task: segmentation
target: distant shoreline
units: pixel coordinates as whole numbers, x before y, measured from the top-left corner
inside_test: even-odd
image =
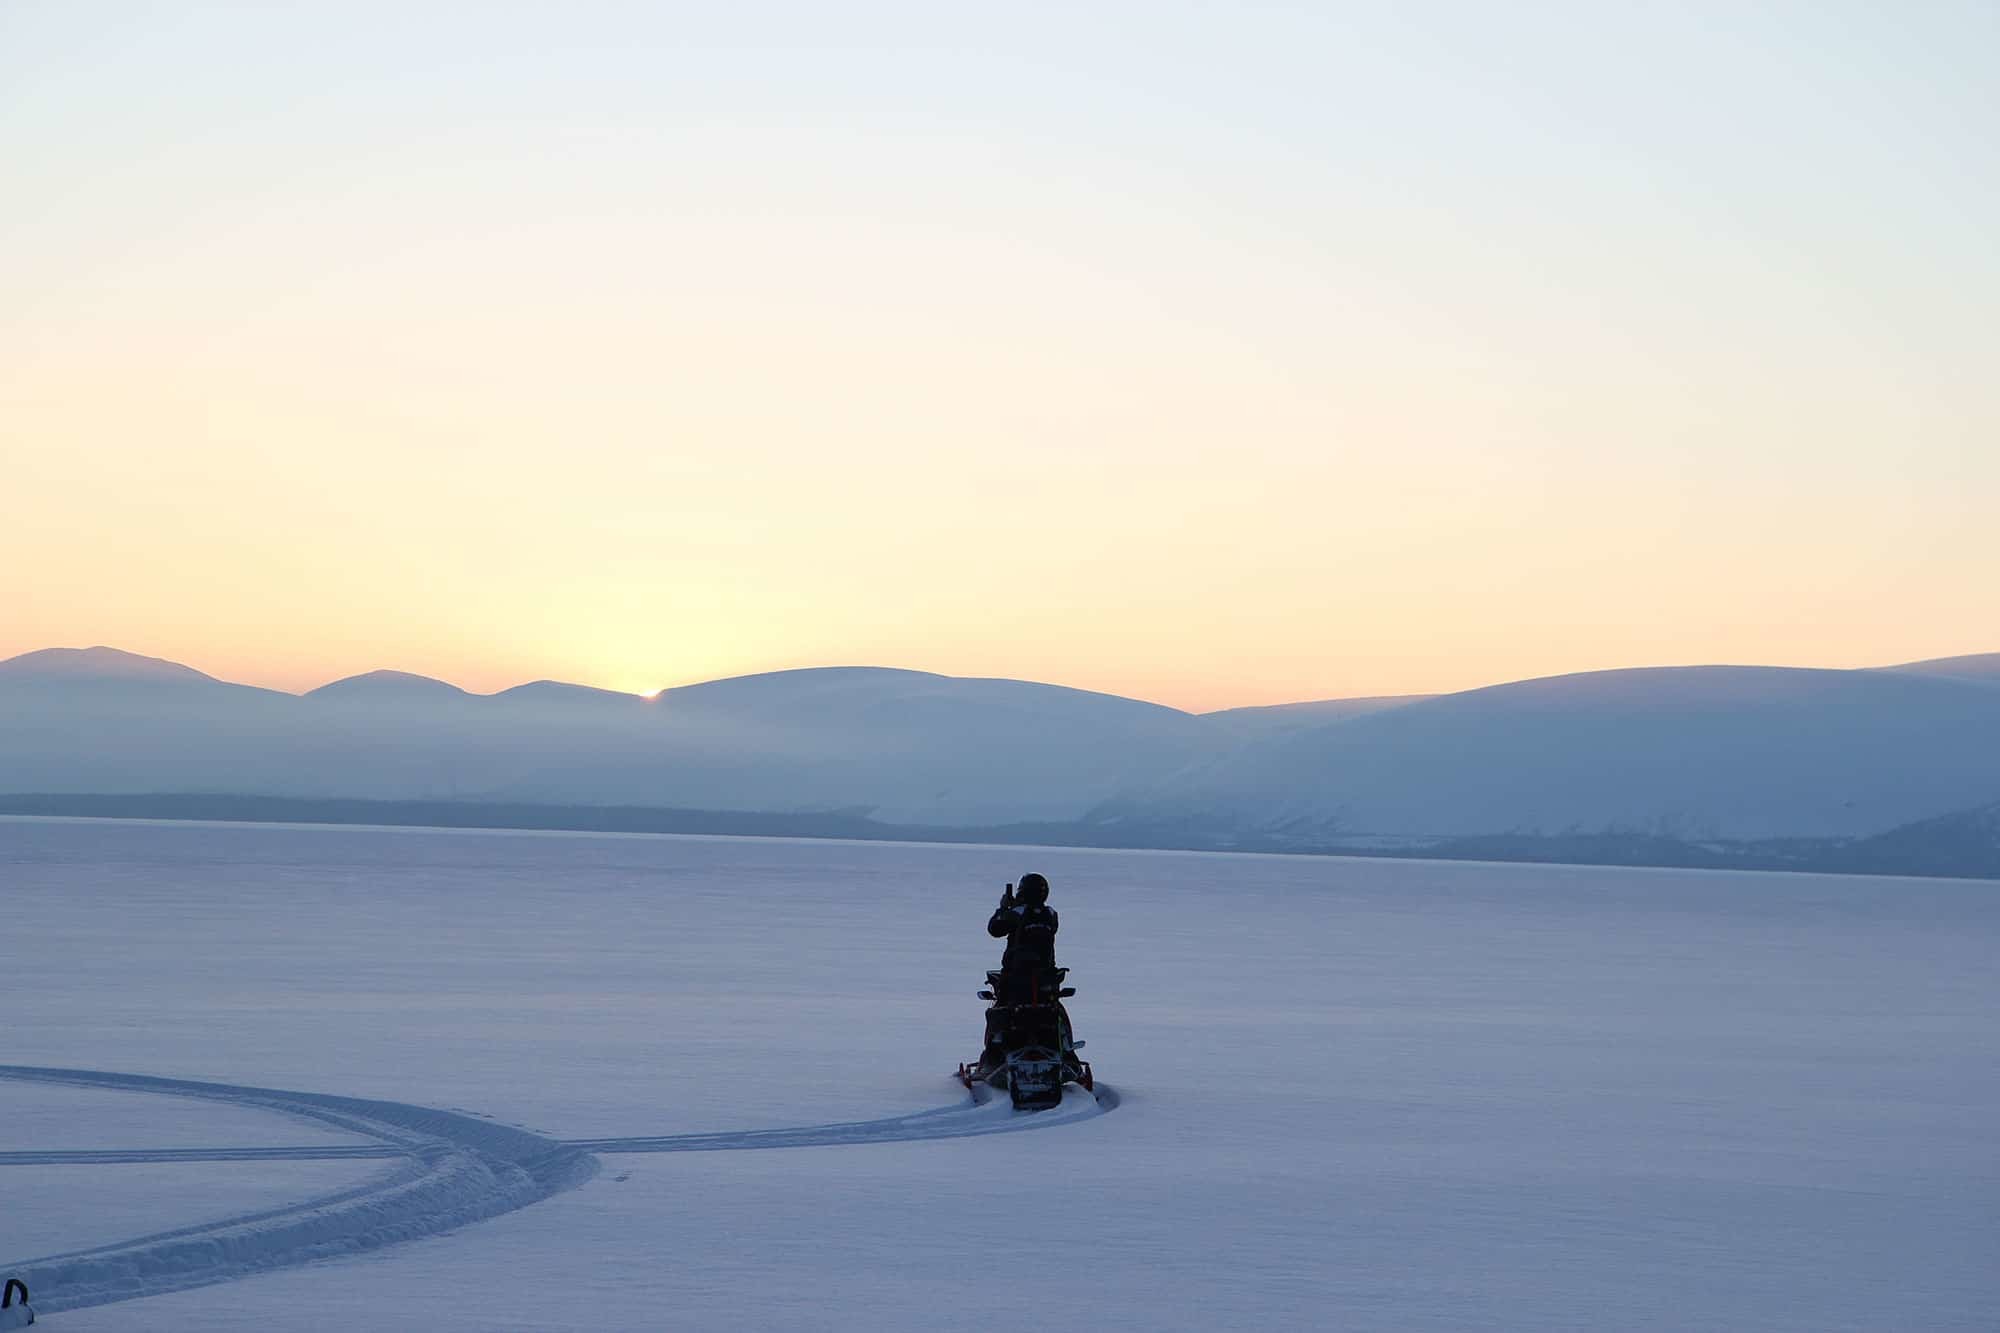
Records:
[[[2000,845],[1991,836],[1994,807],[1931,821],[1865,839],[1773,839],[1750,842],[1692,842],[1638,833],[1512,834],[1401,840],[1399,845],[1185,826],[1082,821],[973,826],[906,825],[881,822],[860,814],[833,812],[740,812],[680,808],[422,800],[383,800],[160,793],[123,795],[28,793],[0,795],[0,816],[479,830],[729,836],[962,845],[973,844],[1434,860],[1642,868],[1737,870],[2000,880]]]

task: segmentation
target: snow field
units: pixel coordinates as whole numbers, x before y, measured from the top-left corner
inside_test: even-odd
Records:
[[[21,823],[0,830],[0,867],[45,943],[21,956],[5,1061],[140,1070],[462,1109],[565,1140],[746,1133],[939,1111],[960,1094],[944,1075],[978,1040],[977,982],[994,949],[979,930],[1000,883],[1034,867],[1053,879],[1079,1034],[1121,1107],[1037,1132],[726,1151],[602,1155],[588,1184],[448,1234],[206,1288],[65,1313],[58,1328],[310,1328],[381,1320],[428,1328],[937,1328],[1004,1313],[998,1275],[1026,1276],[1034,1302],[1108,1327],[1967,1329],[1990,1327],[2000,1170],[1991,1127],[2000,1085],[1989,1051],[2000,911],[1988,884],[1559,868],[713,840]],[[142,1034],[115,1020],[143,989],[154,1017]],[[53,1218],[72,1204],[59,1192],[36,1201]]]
[[[200,1224],[297,1203],[360,1185],[383,1172],[383,1162],[355,1162],[62,1164],[0,1167],[0,1253],[8,1264],[0,1276],[17,1274],[26,1267],[16,1262],[40,1255],[83,1250],[120,1243],[174,1224]],[[55,1291],[33,1288],[36,1304],[46,1308]]]
[[[362,1145],[371,1141],[314,1119],[274,1113],[266,1109],[99,1087],[34,1083],[0,1080],[0,1162],[13,1152],[81,1150],[115,1146],[138,1150],[189,1150],[224,1146],[257,1147]]]

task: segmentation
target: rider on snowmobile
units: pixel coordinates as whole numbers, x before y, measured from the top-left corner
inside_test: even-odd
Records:
[[[1059,925],[1057,913],[1046,905],[1049,889],[1048,880],[1038,873],[1028,873],[1015,885],[1009,884],[987,925],[990,936],[1008,940],[993,995],[996,1005],[988,1010],[981,1063],[991,1068],[1003,1061],[1004,1006],[1025,1002],[1038,994],[1047,999],[1046,977],[1055,967],[1054,941]]]
[[[1046,905],[1050,887],[1045,877],[1032,872],[1008,887],[988,923],[989,935],[1008,941],[1000,970],[987,972],[990,987],[979,994],[990,1002],[981,1054],[972,1064],[959,1066],[958,1077],[976,1096],[979,1082],[1007,1088],[1015,1110],[1039,1110],[1061,1103],[1064,1086],[1074,1083],[1091,1092],[1095,1087],[1090,1065],[1081,1059],[1063,998],[1076,993],[1064,984],[1066,969],[1056,968],[1054,944],[1059,924],[1056,913]]]
[[[1050,886],[1044,876],[1032,872],[1023,876],[1017,886],[1010,884],[988,923],[989,936],[1008,940],[1001,967],[1006,980],[1024,982],[1031,973],[1055,968],[1054,939],[1060,924],[1057,913],[1046,905]]]

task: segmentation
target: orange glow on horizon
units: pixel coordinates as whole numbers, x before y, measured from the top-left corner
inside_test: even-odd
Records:
[[[1060,62],[1040,22],[999,26],[938,6],[916,53],[906,13],[799,11],[781,25],[711,6],[698,23],[641,5],[591,10],[597,38],[555,46],[522,14],[444,4],[398,11],[396,42],[374,41],[338,6],[165,7],[106,29],[72,5],[26,6],[0,42],[0,153],[21,208],[0,217],[10,267],[0,317],[0,654],[101,642],[286,690],[387,666],[489,691],[544,677],[631,691],[767,670],[848,662],[1040,680],[1202,710],[1340,696],[1439,692],[1564,671],[1695,661],[1863,665],[1994,649],[1992,498],[2000,493],[2000,398],[1991,387],[1996,169],[1967,90],[1986,88],[1984,29],[1954,11],[1712,23],[1668,7],[1611,7],[1582,19],[1465,5],[1448,43],[1399,8],[1297,7],[1155,24],[1141,49],[1118,18],[1064,12]],[[1637,51],[1674,78],[1619,77]]]
[[[635,684],[659,676],[581,665],[572,670],[557,662],[508,672],[491,663],[362,659],[334,668],[274,670],[252,657],[217,656],[167,647],[112,643],[106,645],[183,664],[230,682],[300,693],[351,675],[387,668],[440,679],[475,694],[490,694],[543,678],[657,699],[667,689],[723,678],[816,666],[876,666],[928,671],[951,676],[1000,676],[1113,694],[1162,704],[1193,713],[1336,698],[1447,693],[1535,677],[1631,667],[1729,663],[1859,669],[1918,659],[1994,651],[1994,644],[1962,641],[1939,646],[1903,648],[1842,658],[1803,661],[1744,654],[1668,660],[1525,661],[1512,673],[1485,676],[1441,671],[1421,672],[1384,682],[1361,677],[1292,686],[1228,682],[1206,685],[1163,678],[1102,678],[961,668],[888,660],[729,664],[676,677],[669,686]],[[86,647],[97,643],[19,643],[0,633],[0,658],[44,647]]]

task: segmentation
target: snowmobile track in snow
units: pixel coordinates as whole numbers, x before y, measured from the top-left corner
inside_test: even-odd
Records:
[[[1118,1106],[1117,1093],[1101,1085],[1093,1096],[1077,1090],[1066,1095],[1063,1106],[1035,1113],[1016,1113],[996,1099],[990,1089],[982,1088],[964,1103],[899,1117],[794,1128],[566,1141],[567,1146],[604,1154],[722,1151],[920,1141],[1042,1129],[1093,1117]]]
[[[583,1184],[600,1169],[595,1154],[746,1150],[904,1142],[1014,1132],[1076,1122],[1117,1107],[1118,1094],[1101,1084],[1093,1096],[1073,1089],[1059,1109],[1018,1115],[984,1089],[957,1105],[877,1120],[778,1129],[563,1141],[468,1114],[385,1101],[98,1071],[0,1065],[0,1079],[211,1100],[296,1116],[376,1142],[350,1145],[135,1149],[94,1149],[0,1152],[0,1166],[21,1165],[287,1161],[385,1159],[395,1164],[368,1182],[305,1201],[96,1247],[0,1265],[0,1270],[27,1280],[43,1312],[71,1310],[205,1285],[438,1234],[519,1208]]]
[[[410,1155],[406,1149],[385,1145],[329,1145],[321,1146],[160,1149],[107,1149],[0,1151],[0,1166],[68,1164],[146,1164],[199,1162],[302,1161],[397,1158]]]

